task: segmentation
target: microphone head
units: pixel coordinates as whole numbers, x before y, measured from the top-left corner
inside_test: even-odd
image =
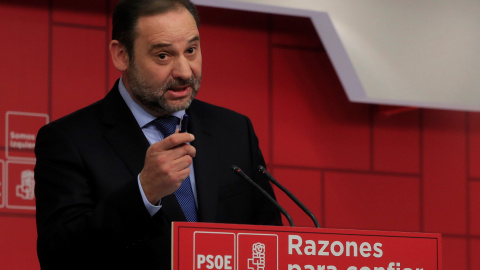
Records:
[[[257,169],[258,171],[258,172],[262,173],[262,174],[266,172],[266,167],[265,169],[262,165],[258,165]]]
[[[238,173],[242,171],[238,166],[234,165],[232,165],[231,168],[232,169],[234,173]]]

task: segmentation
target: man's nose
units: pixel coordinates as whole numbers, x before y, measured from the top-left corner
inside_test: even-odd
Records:
[[[192,74],[191,64],[189,60],[183,56],[178,58],[177,59],[173,68],[172,72],[172,76],[175,78],[187,79],[191,78]]]

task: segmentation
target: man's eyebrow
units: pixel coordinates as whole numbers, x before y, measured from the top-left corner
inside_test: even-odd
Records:
[[[152,44],[151,47],[152,51],[153,49],[162,48],[166,48],[171,46],[173,44],[167,43],[154,43],[156,44]]]
[[[187,42],[189,43],[193,43],[199,41],[200,41],[200,37],[198,35],[194,37]]]
[[[156,44],[152,44],[151,49],[163,48],[167,48],[173,45],[170,43],[154,43]],[[190,44],[196,42],[200,40],[200,38],[198,35],[192,38],[187,42]]]

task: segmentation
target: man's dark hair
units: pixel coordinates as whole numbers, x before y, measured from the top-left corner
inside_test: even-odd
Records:
[[[112,25],[112,40],[118,40],[120,44],[124,45],[129,56],[130,61],[133,61],[134,55],[134,42],[137,36],[136,28],[138,20],[141,16],[147,16],[165,13],[172,10],[176,10],[180,8],[185,8],[191,13],[198,27],[199,23],[198,15],[194,4],[189,0],[121,0],[116,6],[113,12]]]

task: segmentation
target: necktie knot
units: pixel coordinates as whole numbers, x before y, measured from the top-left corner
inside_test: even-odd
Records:
[[[156,127],[164,136],[165,138],[169,136],[174,133],[175,133],[177,126],[179,122],[179,118],[169,115],[171,116],[159,117],[152,122]]]

